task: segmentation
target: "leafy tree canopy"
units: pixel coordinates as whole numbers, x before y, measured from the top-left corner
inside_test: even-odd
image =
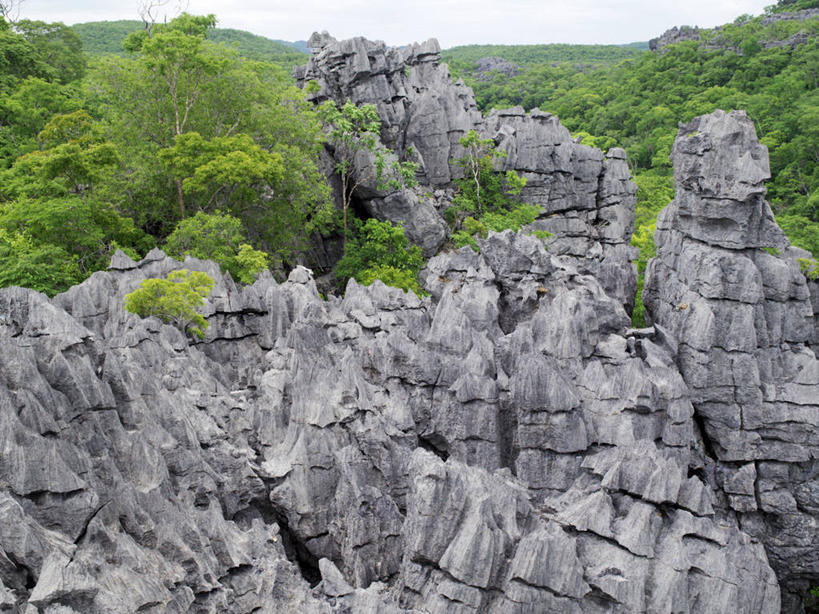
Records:
[[[415,245],[410,245],[402,226],[370,218],[362,225],[357,223],[357,231],[346,244],[344,255],[335,267],[335,275],[342,287],[351,277],[360,283],[367,285],[378,279],[389,285],[394,285],[406,291],[411,290],[420,295],[423,291],[418,282],[417,276],[425,262],[420,248]]]
[[[164,248],[168,254],[179,259],[189,255],[196,258],[213,260],[219,264],[222,269],[228,271],[234,279],[243,283],[252,283],[258,274],[267,267],[268,258],[265,253],[254,249],[247,243],[241,221],[237,218],[218,211],[211,215],[200,211],[192,217],[182,220],[168,238]]]
[[[166,279],[150,278],[143,281],[139,289],[125,296],[125,309],[141,317],[157,317],[164,322],[175,325],[184,332],[190,332],[202,339],[209,324],[197,309],[204,305],[214,285],[214,280],[205,273],[182,269],[171,272]]]
[[[156,236],[167,236],[180,220],[200,210],[210,212],[221,208],[241,219],[250,241],[285,264],[309,248],[312,233],[327,231],[334,224],[329,189],[317,164],[322,147],[322,124],[310,102],[277,66],[246,60],[227,47],[207,40],[215,18],[186,15],[130,37],[131,58],[108,57],[95,66],[90,76],[95,102],[111,127],[111,133],[123,159],[124,171],[109,184],[109,195],[117,206]]]

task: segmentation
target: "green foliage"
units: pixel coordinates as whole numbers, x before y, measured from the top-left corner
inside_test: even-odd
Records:
[[[33,199],[19,198],[4,205],[0,210],[0,228],[11,234],[21,233],[39,249],[49,246],[59,248],[63,256],[67,255],[82,274],[81,279],[107,266],[113,251],[119,247],[130,248],[139,253],[144,253],[154,246],[153,239],[135,227],[132,220],[120,215],[108,204],[91,199],[83,200],[74,196],[52,198],[46,197]]]
[[[582,130],[572,135],[572,136],[584,145],[600,149],[605,152],[612,147],[618,146],[615,139],[609,136],[594,136]]]
[[[633,179],[638,187],[636,198],[635,227],[643,227],[654,222],[659,212],[673,200],[675,193],[674,177],[670,175],[663,175],[642,173],[633,175]]]
[[[642,294],[645,278],[645,273],[648,261],[652,258],[656,256],[656,248],[653,237],[656,227],[656,222],[650,224],[637,227],[632,236],[631,244],[639,249],[639,255],[637,263],[638,281],[634,308],[632,312],[632,322],[635,327],[643,327],[646,325],[645,316],[645,309],[642,299]]]
[[[777,217],[777,222],[788,237],[793,245],[809,251],[815,256],[819,258],[819,223],[807,218],[797,215],[782,215]]]
[[[479,59],[492,56],[500,57],[524,68],[535,65],[560,63],[588,65],[607,64],[635,57],[648,47],[646,43],[634,45],[583,45],[561,44],[526,45],[474,45],[460,46],[445,50],[442,54],[442,58],[458,77],[471,73]]]
[[[70,142],[60,144],[48,150],[30,153],[17,160],[9,175],[15,183],[9,186],[19,195],[35,195],[42,194],[44,190],[64,194],[73,194],[84,198],[120,161],[116,148],[109,142],[83,144],[78,142]],[[19,174],[26,171],[31,172],[30,177],[39,180],[35,183],[25,183],[25,178]]]
[[[75,112],[81,103],[78,99],[78,88],[73,84],[65,85],[53,82],[37,77],[28,77],[19,82],[13,91],[6,96],[0,96],[0,169],[9,168],[19,156],[44,147],[38,138],[39,134],[54,115]]]
[[[415,178],[416,164],[410,161],[401,162],[398,158],[388,163],[388,158],[392,155],[380,142],[380,121],[375,106],[371,104],[357,106],[349,100],[339,108],[331,100],[321,105],[319,111],[325,126],[326,139],[333,148],[336,162],[335,171],[341,179],[342,205],[342,222],[345,243],[348,235],[348,212],[354,193],[359,186],[373,181],[380,190],[397,190],[403,187],[413,187],[416,183]],[[371,175],[356,170],[355,163],[357,156],[363,152],[371,154],[374,159],[374,171]],[[408,151],[406,155],[412,155],[413,151]]]
[[[788,12],[815,8],[819,8],[819,0],[777,0],[777,4],[766,8],[766,12]]]
[[[464,178],[454,180],[458,189],[452,205],[444,214],[453,229],[451,237],[453,244],[458,248],[468,245],[475,251],[479,251],[475,236],[485,238],[490,230],[500,232],[510,228],[516,232],[536,219],[540,208],[519,201],[519,197],[527,181],[513,171],[502,173],[495,170],[496,162],[505,156],[505,152],[498,151],[492,139],[482,139],[473,129],[459,140],[465,151],[464,156],[455,160],[455,164],[464,170]]]
[[[34,46],[43,62],[48,68],[48,74],[54,80],[64,83],[79,80],[84,76],[86,69],[86,60],[83,50],[82,41],[73,29],[61,23],[46,23],[42,21],[21,20],[15,23],[15,30]]]
[[[509,209],[501,209],[493,211],[488,211],[482,216],[481,221],[489,231],[493,231],[500,232],[507,229],[517,232],[523,227],[534,222],[540,212],[538,207],[524,203],[517,203]]]
[[[452,233],[451,239],[456,248],[460,248],[469,245],[475,252],[479,252],[479,248],[475,237],[486,238],[488,234],[488,230],[485,224],[471,216],[467,216],[462,222],[462,228]]]
[[[30,76],[53,79],[53,71],[43,60],[41,55],[35,46],[22,35],[14,31],[4,19],[0,16],[0,95],[14,87],[16,81]]]
[[[656,227],[656,218],[658,213],[673,200],[675,191],[673,176],[668,175],[658,175],[646,173],[632,176],[637,185],[635,227],[630,244],[640,250],[637,264],[638,280],[634,308],[632,314],[632,322],[635,327],[642,327],[646,326],[644,305],[642,301],[642,291],[644,286],[645,272],[648,261],[656,255],[656,248],[653,237]]]
[[[341,287],[352,277],[361,284],[369,284],[375,279],[381,279],[384,283],[412,291],[419,295],[423,293],[417,279],[418,274],[424,265],[424,259],[420,248],[415,245],[410,245],[402,226],[371,218],[358,228],[356,233],[347,241],[343,258],[336,264],[335,275]]]
[[[186,132],[175,137],[174,146],[158,151],[158,158],[173,176],[182,178],[183,194],[194,198],[188,201],[187,209],[206,211],[216,208],[227,208],[237,211],[243,210],[248,203],[258,198],[258,188],[263,186],[270,190],[279,183],[284,172],[283,158],[279,153],[267,151],[254,142],[250,135],[224,136],[205,140],[198,132]]]
[[[800,265],[800,269],[809,280],[819,280],[819,263],[817,260],[805,258],[797,259]]]
[[[214,280],[205,273],[181,269],[170,273],[166,279],[150,278],[143,281],[140,288],[125,296],[125,310],[144,318],[154,316],[166,323],[173,324],[185,332],[190,332],[202,339],[208,326],[207,320],[196,310],[204,304],[214,285]]]
[[[486,238],[489,231],[501,232],[508,229],[518,232],[525,226],[534,222],[540,211],[538,207],[524,203],[518,203],[510,209],[503,209],[495,211],[488,211],[478,219],[471,216],[466,217],[461,223],[460,229],[453,232],[451,238],[456,248],[468,245],[475,251],[479,251],[475,237]],[[545,242],[553,235],[549,232],[536,230],[529,233]]]
[[[0,228],[7,232],[7,237],[17,237],[23,253],[29,254],[28,260],[35,260],[49,272],[40,281],[32,272],[30,279],[34,286],[50,294],[65,289],[68,282],[73,283],[106,266],[114,250],[119,247],[143,253],[153,246],[153,240],[135,226],[132,220],[119,214],[111,204],[96,197],[95,187],[113,172],[120,160],[112,143],[104,141],[99,125],[84,110],[54,116],[37,136],[41,148],[18,158],[10,169],[0,172]],[[23,276],[16,274],[17,283],[23,283]]]
[[[268,258],[264,252],[252,248],[246,241],[241,221],[236,217],[216,211],[213,215],[200,212],[190,218],[180,221],[165,243],[165,249],[168,254],[178,259],[188,256],[216,261],[224,271],[228,271],[234,279],[243,283],[252,283],[260,272],[267,268]]]
[[[42,148],[20,157],[8,171],[0,174],[4,184],[0,190],[0,199],[5,198],[76,195],[84,199],[93,191],[94,187],[112,172],[120,162],[118,152],[111,142],[104,141],[100,131],[86,111],[81,110],[74,113],[54,116],[38,135],[38,140]]]
[[[117,206],[158,237],[168,235],[178,221],[200,210],[208,212],[221,208],[242,220],[250,241],[286,265],[310,247],[310,234],[329,231],[334,221],[329,188],[317,164],[322,148],[322,122],[302,91],[277,66],[247,60],[225,45],[210,42],[213,18],[184,15],[166,24],[130,37],[127,46],[135,51],[131,57],[106,57],[91,68],[90,81],[94,102],[111,126],[111,132],[123,160],[123,171],[108,184],[107,195]]]
[[[241,55],[253,60],[275,63],[289,70],[295,65],[300,65],[307,62],[309,55],[284,42],[276,41],[244,31],[232,29],[223,29],[215,28],[209,33],[208,38],[217,43],[223,43],[232,47]]]
[[[236,279],[242,283],[247,284],[253,283],[259,274],[268,268],[268,263],[269,257],[264,251],[256,250],[249,244],[243,242],[240,246],[235,258],[237,273]]]
[[[418,283],[417,272],[404,268],[399,268],[387,265],[376,265],[360,272],[356,278],[358,282],[364,285],[370,285],[377,279],[390,286],[402,289],[404,292],[413,291],[416,295],[420,296],[424,294],[423,290]]]
[[[493,139],[482,139],[475,130],[471,130],[458,141],[465,151],[464,155],[453,162],[462,169],[465,177],[455,180],[458,191],[453,201],[455,218],[464,213],[476,213],[480,215],[490,211],[498,212],[510,209],[520,204],[519,197],[527,181],[513,171],[502,173],[495,171],[496,161],[506,156],[504,152],[496,149]]]
[[[50,297],[69,288],[82,280],[84,276],[80,271],[76,258],[57,245],[38,243],[34,241],[24,233],[17,231],[10,232],[0,227],[0,287],[19,286],[30,288],[45,293]]]

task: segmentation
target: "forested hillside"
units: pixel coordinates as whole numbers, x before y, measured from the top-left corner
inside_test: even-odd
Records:
[[[292,65],[305,62],[306,57],[303,47],[296,43],[290,44],[283,41],[276,41],[241,30],[218,28],[212,28],[207,34],[207,38],[213,42],[224,43],[235,48],[239,54],[251,59],[272,62],[283,65],[289,69]],[[93,56],[107,54],[123,54],[122,42],[129,33],[144,27],[142,22],[134,20],[91,22],[76,24],[71,27],[78,35],[82,41],[84,50],[87,54]]]
[[[669,154],[679,123],[716,109],[746,109],[755,122],[761,141],[770,148],[772,180],[768,183],[769,197],[780,224],[795,244],[819,255],[819,48],[819,19],[765,23],[765,16],[745,16],[713,32],[703,31],[701,41],[685,41],[655,52],[645,52],[620,62],[580,68],[570,62],[539,61],[527,64],[512,78],[498,73],[488,80],[476,78],[457,60],[452,69],[472,86],[482,110],[520,105],[552,112],[585,143],[604,148],[625,146],[632,171],[640,187],[634,244],[641,248],[641,268],[653,252],[653,223],[659,210],[674,196]],[[776,9],[812,8],[817,2],[782,2]],[[526,58],[527,53],[522,46],[516,53]]]
[[[551,64],[564,62],[588,64],[610,63],[638,56],[649,47],[647,43],[635,43],[628,45],[583,45],[561,44],[527,45],[469,45],[450,48],[441,53],[443,60],[447,62],[452,70],[460,72],[470,72],[479,59],[494,56],[499,57],[523,67],[547,63]]]

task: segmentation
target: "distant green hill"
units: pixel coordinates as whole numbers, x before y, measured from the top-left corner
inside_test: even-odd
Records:
[[[301,50],[300,42],[292,43],[277,41],[237,29],[214,29],[208,37],[213,41],[235,46],[240,54],[251,59],[274,62],[289,68],[291,65],[304,63],[308,57]],[[89,55],[99,55],[109,53],[123,53],[121,45],[123,39],[131,32],[143,28],[142,22],[135,20],[121,20],[117,21],[105,21],[76,24],[72,27],[83,41],[84,49]]]
[[[123,53],[121,42],[129,33],[142,27],[142,22],[134,20],[118,20],[120,21],[91,22],[76,24],[70,27],[82,38],[84,51],[90,55],[99,55],[109,53]]]
[[[562,44],[520,45],[470,45],[454,47],[443,51],[442,58],[452,66],[460,67],[475,63],[479,59],[492,56],[500,57],[523,68],[536,64],[569,62],[590,64],[613,63],[640,55],[644,51],[648,49],[648,43],[633,43],[626,45],[584,45]]]

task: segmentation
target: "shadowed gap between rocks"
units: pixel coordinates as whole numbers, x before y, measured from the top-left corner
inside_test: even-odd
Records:
[[[448,444],[442,436],[436,433],[434,433],[424,436],[418,435],[418,446],[423,449],[433,453],[445,462],[449,457]]]
[[[287,559],[297,566],[302,577],[308,582],[311,587],[315,587],[321,580],[321,574],[319,569],[318,558],[311,553],[306,546],[291,529],[285,515],[273,508],[272,515],[279,527],[279,533]]]

